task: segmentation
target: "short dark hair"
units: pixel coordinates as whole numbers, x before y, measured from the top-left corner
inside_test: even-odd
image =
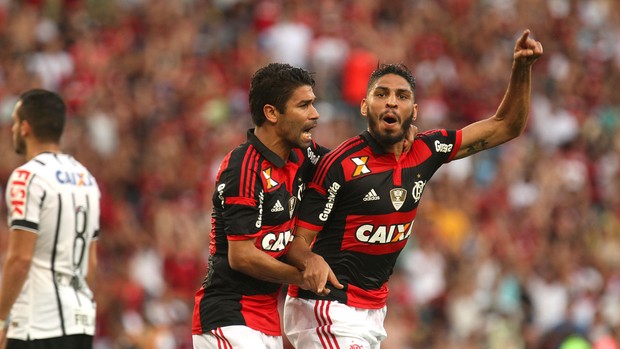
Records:
[[[66,114],[66,107],[64,102],[60,96],[53,92],[41,89],[32,89],[22,94],[19,99],[22,102],[17,111],[18,118],[22,121],[27,121],[32,129],[35,136],[38,140],[46,142],[54,142],[59,143],[64,129]]]
[[[280,113],[286,113],[286,103],[291,97],[296,88],[306,85],[313,87],[315,86],[315,81],[311,73],[304,69],[295,67],[284,63],[271,63],[256,71],[251,80],[249,95],[250,112],[255,125],[260,126],[265,122],[266,118],[263,111],[263,107],[267,104],[273,105]]]
[[[368,94],[373,85],[375,84],[378,79],[388,74],[393,74],[398,75],[404,78],[409,84],[415,97],[416,82],[411,72],[404,64],[400,63],[401,64],[379,64],[375,70],[371,74],[368,83],[366,93]]]

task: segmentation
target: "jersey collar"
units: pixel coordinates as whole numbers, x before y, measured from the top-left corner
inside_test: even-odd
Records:
[[[386,154],[386,152],[379,144],[374,137],[370,134],[368,130],[364,130],[360,135],[366,142],[370,147],[374,154]]]
[[[272,151],[266,146],[255,136],[253,127],[247,131],[247,138],[249,143],[257,149],[259,153],[263,156],[271,163],[276,167],[281,168],[285,166],[286,162]],[[289,161],[296,163],[298,160],[297,154],[293,151],[291,151],[289,157]]]

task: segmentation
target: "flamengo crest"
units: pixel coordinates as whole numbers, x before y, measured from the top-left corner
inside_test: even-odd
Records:
[[[412,195],[416,204],[420,199],[422,194],[425,186],[426,185],[426,181],[416,181],[412,189]]]

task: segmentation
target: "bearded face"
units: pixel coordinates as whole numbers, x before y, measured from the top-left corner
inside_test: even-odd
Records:
[[[368,116],[369,131],[379,143],[385,146],[390,146],[402,141],[413,122],[413,113],[406,117],[402,121],[398,121],[401,127],[391,128],[380,127],[383,119],[387,118],[391,118],[392,116],[387,115],[376,117],[369,113]]]
[[[414,95],[411,87],[407,81],[401,76],[394,74],[386,74],[378,79],[369,92],[367,96],[362,102],[361,113],[368,118],[368,123],[369,131],[377,141],[385,147],[389,147],[403,141],[416,116],[417,106],[414,102]]]

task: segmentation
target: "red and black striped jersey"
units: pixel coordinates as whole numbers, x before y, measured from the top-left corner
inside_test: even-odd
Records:
[[[293,149],[286,162],[263,144],[250,129],[247,142],[228,153],[221,164],[217,175],[213,199],[212,228],[210,234],[210,254],[208,272],[201,289],[197,293],[194,313],[193,334],[199,334],[221,326],[244,325],[270,335],[280,335],[280,326],[277,308],[277,298],[282,285],[260,280],[231,269],[228,260],[228,241],[255,239],[255,247],[276,259],[282,259],[292,236],[296,212],[307,182],[312,178],[318,161],[329,150],[313,143],[307,149]]]
[[[421,196],[427,183],[439,167],[453,159],[461,145],[461,131],[433,130],[417,135],[409,152],[402,154],[397,161],[394,154],[384,152],[368,131],[346,141],[322,158],[300,206],[297,225],[319,232],[311,249],[324,258],[345,288],[341,290],[333,288],[326,298],[359,308],[380,308],[384,306],[387,296],[387,282],[392,272],[398,256],[412,233],[412,228]],[[288,295],[306,298],[325,299],[291,285]]]

